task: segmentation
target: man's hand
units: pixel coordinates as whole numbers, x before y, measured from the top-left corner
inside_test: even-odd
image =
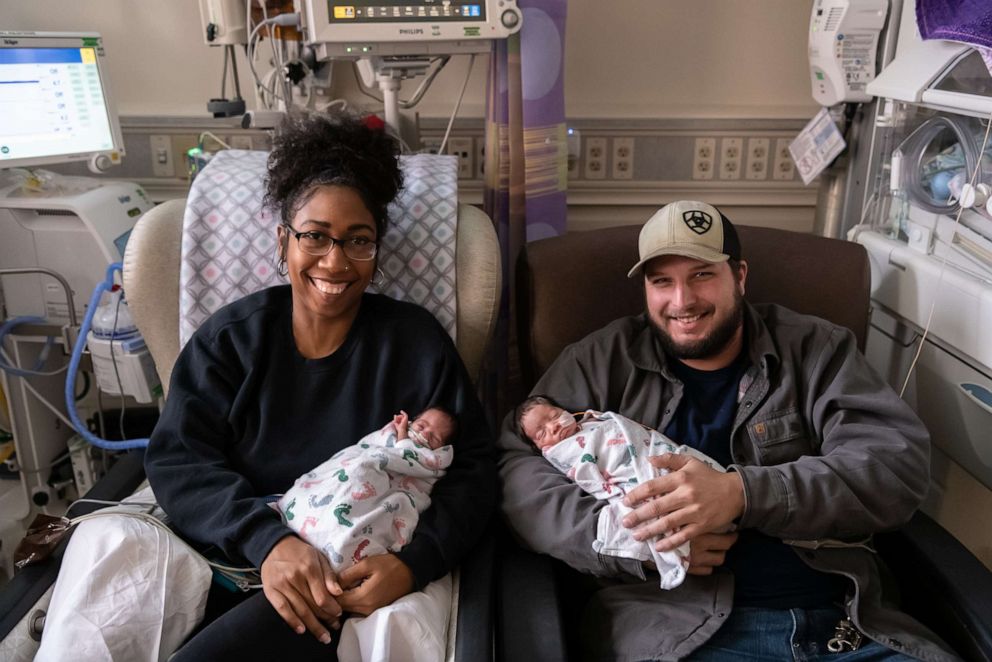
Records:
[[[383,554],[365,558],[353,566],[342,571],[339,578],[340,584],[347,589],[338,599],[338,603],[345,611],[365,616],[378,608],[389,604],[413,591],[414,587],[414,579],[409,567],[393,554]]]
[[[690,563],[687,573],[693,575],[710,575],[716,567],[722,566],[726,559],[726,553],[737,540],[738,533],[711,533],[699,535],[690,542]]]
[[[686,455],[665,454],[650,457],[649,461],[658,469],[667,469],[670,473],[650,480],[629,491],[623,502],[634,509],[623,519],[624,526],[635,529],[633,536],[638,540],[644,540],[657,536],[661,537],[655,544],[657,551],[668,551],[703,534],[726,530],[733,520],[741,515],[744,509],[744,494],[742,480],[736,472],[719,472],[696,459]]]
[[[276,544],[262,563],[260,570],[264,594],[285,622],[299,634],[309,630],[312,635],[325,644],[331,642],[331,636],[324,624],[337,628],[342,609],[335,597],[341,595],[342,589],[326,557],[313,547],[296,536],[287,536]]]
[[[711,575],[714,568],[721,566],[725,561],[727,552],[737,540],[738,533],[701,534],[690,542],[690,564],[686,573],[693,575]],[[641,562],[645,568],[657,572],[657,566],[653,560],[646,560]]]

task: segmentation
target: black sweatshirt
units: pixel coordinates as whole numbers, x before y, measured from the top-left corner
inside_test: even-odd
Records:
[[[454,413],[460,425],[452,466],[434,488],[430,507],[421,516],[411,541],[396,555],[409,566],[419,589],[451,570],[482,534],[495,503],[495,475],[491,434],[472,386],[451,339],[431,314],[416,305],[366,293],[355,321],[343,345],[328,358],[309,360],[298,353],[292,333],[290,286],[279,286],[255,293],[218,311],[199,328],[176,360],[166,405],[146,452],[145,468],[155,495],[180,532],[197,542],[214,544],[232,559],[242,558],[259,567],[277,541],[291,533],[264,498],[287,490],[296,478],[383,425],[402,408],[412,416],[431,405],[443,405]]]

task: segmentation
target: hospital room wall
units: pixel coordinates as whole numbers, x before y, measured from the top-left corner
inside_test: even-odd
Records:
[[[646,152],[635,155],[636,167],[652,166],[629,181],[585,182],[581,174],[569,185],[570,219],[577,229],[624,222],[641,222],[658,204],[691,194],[733,207],[742,221],[811,230],[816,186],[805,188],[797,180],[785,183],[734,181],[693,182],[691,138],[702,136],[791,136],[817,109],[810,97],[806,58],[806,36],[811,0],[681,0],[630,0],[614,3],[574,0],[568,7],[565,64],[566,109],[570,124],[581,127],[584,139],[595,136],[630,136],[640,146],[663,151],[665,155],[648,164]],[[29,3],[4,2],[0,29],[31,30],[99,31],[103,36],[116,104],[127,135],[131,118],[206,118],[205,103],[220,92],[222,50],[205,46],[197,0],[35,0]],[[468,57],[459,55],[442,73],[417,109],[423,122],[444,125],[467,73]],[[475,149],[481,149],[488,56],[476,57],[455,132],[474,139]],[[347,64],[336,64],[333,95],[373,110],[376,103],[361,93]],[[242,86],[249,108],[255,105],[243,53],[238,55]],[[468,194],[482,186],[479,166],[462,187]],[[134,150],[128,138],[128,158],[147,160],[148,149]],[[757,124],[762,131],[748,133],[738,128]],[[667,164],[677,160],[686,166],[674,172]],[[142,174],[126,170],[122,175],[140,179]],[[407,94],[415,83],[406,83]]]
[[[566,41],[566,91],[568,112],[575,117],[618,118],[693,117],[809,117],[815,107],[810,99],[805,54],[810,2],[791,0],[687,0],[683,1],[631,0],[612,4],[585,0],[569,2]],[[219,92],[222,50],[205,46],[197,0],[35,0],[31,2],[4,2],[0,30],[100,31],[104,38],[120,114],[124,115],[202,115],[205,101]],[[439,78],[419,109],[424,116],[447,116],[464,78],[468,58],[459,56]],[[480,117],[484,114],[487,56],[477,58],[461,113],[467,117]],[[363,101],[348,81],[346,96],[357,103]],[[242,59],[242,79],[250,76]]]

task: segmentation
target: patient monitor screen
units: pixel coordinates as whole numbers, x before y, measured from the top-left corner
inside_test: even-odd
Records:
[[[44,161],[51,157],[110,151],[114,148],[114,138],[98,66],[96,49],[91,47],[61,48],[51,47],[0,48],[0,168],[21,164],[7,162],[24,159]]]
[[[486,7],[485,0],[375,0],[367,1],[327,0],[329,22],[333,24],[394,22],[399,21],[408,22],[475,21],[486,22]]]

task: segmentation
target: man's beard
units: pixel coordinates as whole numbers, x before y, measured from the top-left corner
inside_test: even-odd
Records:
[[[743,297],[735,287],[734,298],[734,306],[725,319],[718,324],[707,336],[698,340],[684,343],[677,343],[652,315],[648,315],[657,333],[658,338],[666,354],[680,360],[695,360],[706,359],[716,355],[730,343],[743,321]]]

